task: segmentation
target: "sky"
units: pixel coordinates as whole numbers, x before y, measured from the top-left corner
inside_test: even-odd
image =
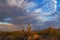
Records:
[[[26,27],[28,24],[29,21],[32,28],[32,30],[39,30],[47,28],[50,26],[52,26],[54,28],[60,28],[60,0],[0,0],[0,24],[1,24],[5,25],[4,24],[6,25],[10,24],[17,25],[15,28],[15,29],[12,27],[11,27],[9,28],[11,31],[11,28],[14,30],[16,29],[19,30],[23,28],[21,28],[23,24],[24,25],[26,30]],[[1,27],[0,25],[0,27],[1,31],[3,29],[7,30],[9,29],[7,27],[3,26]],[[2,28],[2,29],[1,29],[1,28]]]

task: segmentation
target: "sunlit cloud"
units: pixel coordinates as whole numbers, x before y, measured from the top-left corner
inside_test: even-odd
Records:
[[[18,26],[10,23],[4,22],[0,22],[0,31],[14,31],[18,30],[17,27]]]

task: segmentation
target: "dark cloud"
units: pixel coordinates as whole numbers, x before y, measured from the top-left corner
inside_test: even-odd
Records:
[[[11,7],[6,4],[2,3],[0,5],[0,21],[1,21],[5,18],[7,17],[16,18],[19,16],[25,16],[25,11],[22,10],[22,9],[15,7]]]
[[[6,0],[0,0],[0,3],[6,3]]]

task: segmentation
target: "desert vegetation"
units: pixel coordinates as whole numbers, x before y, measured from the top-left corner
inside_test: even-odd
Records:
[[[32,36],[30,37],[34,38],[33,35],[33,33],[37,33],[35,34],[39,35],[39,38],[35,39],[29,39],[32,40],[60,40],[60,29],[48,28],[43,30],[37,31],[33,31],[31,32]],[[27,32],[26,31],[23,35],[21,31],[8,32],[6,32],[0,31],[0,40],[28,40],[29,35],[28,34]]]

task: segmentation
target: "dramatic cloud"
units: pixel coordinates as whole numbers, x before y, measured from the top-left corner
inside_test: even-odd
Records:
[[[60,24],[56,22],[59,22],[60,19],[60,15],[59,12],[56,10],[60,8],[57,8],[57,5],[58,4],[56,0],[0,0],[0,22],[8,22],[8,23],[14,24],[14,25],[18,25],[19,27],[17,28],[22,29],[20,28],[23,23],[25,25],[25,28],[28,22],[30,22],[32,26],[32,28],[33,30],[37,28],[38,29],[38,28],[41,28],[41,29],[46,28],[47,26],[53,26],[54,25],[54,21],[56,23],[56,26],[57,24]],[[49,25],[49,22],[51,25]],[[51,24],[53,22],[53,24]],[[40,2],[42,2],[40,3]],[[45,24],[45,23],[47,23]],[[47,24],[47,26],[46,25]]]

